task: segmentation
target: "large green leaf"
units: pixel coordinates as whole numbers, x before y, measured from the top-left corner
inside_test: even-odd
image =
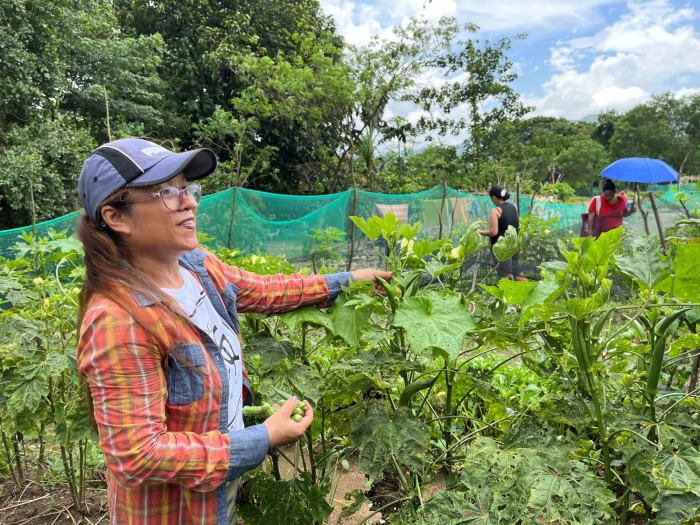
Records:
[[[432,291],[406,300],[397,311],[394,320],[394,324],[404,329],[406,334],[406,339],[412,350],[417,353],[429,348],[442,350],[452,359],[456,358],[458,354],[462,351],[465,335],[475,327],[475,323],[472,317],[462,304],[459,296]]]
[[[460,488],[468,494],[468,501],[487,512],[496,523],[559,523],[595,525],[599,523],[609,523],[613,514],[611,505],[615,500],[614,495],[606,489],[604,483],[583,464],[567,457],[567,450],[550,446],[504,449],[491,438],[479,438],[469,448],[463,463]]]
[[[700,259],[700,244],[680,244],[676,246],[675,253],[672,259],[673,275],[662,280],[657,287],[659,291],[665,292],[684,301],[700,302],[700,264],[697,263]]]
[[[623,233],[622,228],[617,228],[601,234],[596,240],[590,237],[582,238],[575,238],[570,242],[582,253],[579,258],[574,251],[568,251],[562,247],[564,257],[569,261],[569,268],[572,269],[580,264],[585,272],[590,272],[595,268],[601,266],[607,266],[611,258],[617,251],[621,242]]]
[[[418,518],[415,522],[416,525],[495,525],[499,522],[491,517],[490,513],[479,507],[469,500],[465,494],[458,492],[445,491],[437,493],[433,498],[426,502],[424,507],[418,513]]]
[[[513,226],[509,226],[505,234],[501,237],[498,240],[492,247],[494,255],[499,262],[505,261],[517,253],[522,247],[525,241],[524,235],[519,236],[514,227]]]
[[[271,403],[279,400],[280,396],[274,388],[290,394],[295,394],[316,404],[321,396],[320,388],[323,383],[322,379],[318,373],[313,367],[301,364],[296,364],[286,370],[275,371],[267,375],[261,380],[259,389],[263,397],[263,400]]]
[[[293,360],[297,353],[294,347],[287,341],[279,342],[269,334],[263,333],[259,333],[247,338],[245,352],[246,356],[260,356],[259,363],[256,373],[262,374],[281,368],[286,361]]]
[[[529,282],[513,281],[506,279],[501,279],[498,283],[497,287],[485,285],[481,285],[482,288],[501,301],[507,304],[519,304],[523,303],[538,283],[530,281]],[[539,292],[542,293],[542,288]]]
[[[358,308],[352,304],[348,304],[348,299],[341,295],[333,306],[329,312],[331,318],[333,322],[333,331],[335,335],[341,338],[350,346],[356,348],[360,347],[360,341],[364,330],[369,320],[372,311],[370,307]]]
[[[44,366],[48,375],[51,376],[56,377],[66,372],[75,370],[76,360],[71,356],[66,355],[59,352],[54,351],[48,353],[44,362]]]
[[[700,521],[700,497],[692,493],[685,492],[683,493],[670,493],[664,494],[657,499],[653,508],[656,512],[656,517],[648,522],[647,525],[697,525]]]
[[[286,313],[280,314],[280,318],[291,331],[296,331],[301,324],[307,324],[324,327],[331,331],[333,330],[333,322],[326,312],[324,312],[313,306],[306,306]]]
[[[700,498],[700,452],[695,448],[688,444],[683,444],[675,451],[664,449],[660,452],[657,461],[657,467],[652,470],[652,474],[657,481],[664,489],[683,492],[691,492]]]
[[[662,259],[660,251],[660,244],[657,238],[637,238],[630,244],[631,254],[623,256],[616,256],[615,263],[620,271],[648,289],[652,289],[656,284],[669,275],[671,267],[668,261]]]
[[[374,479],[381,479],[384,469],[394,469],[394,464],[392,458],[416,473],[421,473],[425,467],[428,460],[426,456],[428,441],[426,428],[422,421],[414,416],[409,409],[399,409],[392,413],[380,402],[369,403],[365,417],[356,419],[352,426],[350,437],[351,441],[360,451],[359,465],[362,471]]]

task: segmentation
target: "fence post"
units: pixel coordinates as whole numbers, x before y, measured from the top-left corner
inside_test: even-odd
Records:
[[[439,215],[439,238],[443,238],[443,220],[442,220],[446,197],[447,189],[446,181],[444,180],[442,181],[443,189],[443,193],[442,198]]]
[[[352,264],[352,262],[354,255],[355,224],[353,221],[350,221],[351,230],[350,231],[350,246],[348,254],[347,271],[350,271]],[[357,189],[355,185],[353,185],[353,211],[352,215],[355,216],[357,215]]]
[[[646,235],[650,235],[647,218],[648,213],[643,210],[642,205],[641,199],[641,195],[639,191],[639,184],[635,182],[635,194],[637,203],[640,213],[642,217]]]
[[[663,228],[661,224],[660,218],[658,210],[653,192],[649,192],[649,196],[652,207],[653,212],[655,217],[659,233],[661,243],[664,254],[668,253],[667,252],[667,248],[664,235]]]
[[[238,186],[236,185],[233,189],[232,206],[230,222],[229,227],[228,238],[228,242],[227,246],[229,250],[232,248],[232,243],[233,227],[236,208],[236,201]]]

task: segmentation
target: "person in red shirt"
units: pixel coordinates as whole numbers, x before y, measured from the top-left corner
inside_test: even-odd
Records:
[[[623,190],[616,194],[616,186],[612,180],[606,179],[602,185],[602,194],[593,198],[588,207],[588,231],[593,233],[596,238],[602,233],[623,226],[623,217],[627,217],[636,211],[633,200],[629,202]]]

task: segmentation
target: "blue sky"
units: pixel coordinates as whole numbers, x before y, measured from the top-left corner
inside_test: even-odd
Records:
[[[374,35],[390,38],[392,26],[403,24],[413,15],[433,19],[443,16],[453,16],[461,23],[475,23],[481,30],[474,36],[481,40],[515,36],[520,33],[528,33],[526,40],[515,40],[508,56],[515,64],[519,77],[513,86],[526,104],[537,107],[533,114],[567,118],[572,120],[585,119],[611,109],[623,112],[667,91],[680,95],[700,93],[700,0],[659,0],[637,1],[597,0],[319,0],[324,11],[335,18],[338,30],[350,43],[362,46]],[[390,111],[410,119],[418,117],[407,108],[394,107]]]

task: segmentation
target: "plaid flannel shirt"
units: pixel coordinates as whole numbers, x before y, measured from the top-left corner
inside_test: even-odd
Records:
[[[229,433],[226,429],[228,394],[227,376],[219,350],[209,338],[177,315],[138,297],[131,298],[139,318],[135,319],[124,307],[97,295],[92,300],[82,322],[77,352],[79,373],[88,380],[94,404],[94,413],[107,466],[108,498],[111,524],[173,525],[177,524],[226,525],[226,483],[262,462],[267,452],[269,435],[262,424]],[[349,272],[325,276],[260,276],[224,264],[210,253],[198,248],[179,259],[182,266],[196,273],[218,312],[239,333],[238,312],[279,313],[311,303],[322,307],[330,304],[350,278]],[[171,355],[179,354],[203,373],[197,375]],[[144,329],[147,324],[158,336],[155,342]],[[244,400],[249,394],[247,378],[244,373]]]

